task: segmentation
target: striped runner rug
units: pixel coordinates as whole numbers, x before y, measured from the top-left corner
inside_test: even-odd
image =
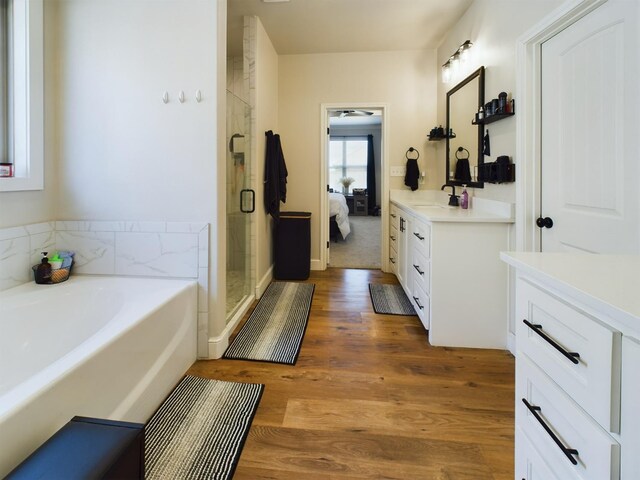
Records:
[[[315,285],[307,283],[285,282],[272,282],[267,289],[249,318],[226,351],[223,358],[232,359],[252,360],[287,364],[292,365],[296,363],[307,324]]]
[[[417,315],[410,301],[407,297],[401,285],[377,284],[369,284],[370,295],[375,313],[381,314],[404,315]]]
[[[153,416],[145,428],[145,479],[230,479],[233,475],[252,421],[265,385],[218,381],[190,376],[185,376]]]

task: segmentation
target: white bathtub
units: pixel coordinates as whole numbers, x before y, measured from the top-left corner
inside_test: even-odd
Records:
[[[145,423],[196,358],[197,290],[194,281],[116,277],[72,276],[67,282],[56,285],[26,284],[0,293],[0,479],[4,476],[71,418],[79,415]]]

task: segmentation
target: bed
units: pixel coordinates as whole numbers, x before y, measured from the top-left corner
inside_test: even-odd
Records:
[[[329,192],[329,206],[330,238],[337,242],[338,240],[338,234],[340,234],[344,240],[346,239],[350,232],[350,225],[348,216],[349,211],[344,194],[333,192]]]

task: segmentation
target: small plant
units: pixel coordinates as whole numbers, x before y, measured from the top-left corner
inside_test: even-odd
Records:
[[[344,188],[344,189],[348,190],[351,184],[355,183],[355,179],[351,177],[344,177],[340,179],[339,182]]]

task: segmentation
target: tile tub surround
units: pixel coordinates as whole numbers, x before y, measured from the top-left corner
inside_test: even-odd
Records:
[[[39,263],[42,251],[69,250],[76,252],[73,274],[87,274],[198,279],[198,356],[208,357],[208,295],[209,224],[204,222],[116,221],[74,221],[64,220],[0,229],[0,291],[8,289],[33,280],[31,266]]]

